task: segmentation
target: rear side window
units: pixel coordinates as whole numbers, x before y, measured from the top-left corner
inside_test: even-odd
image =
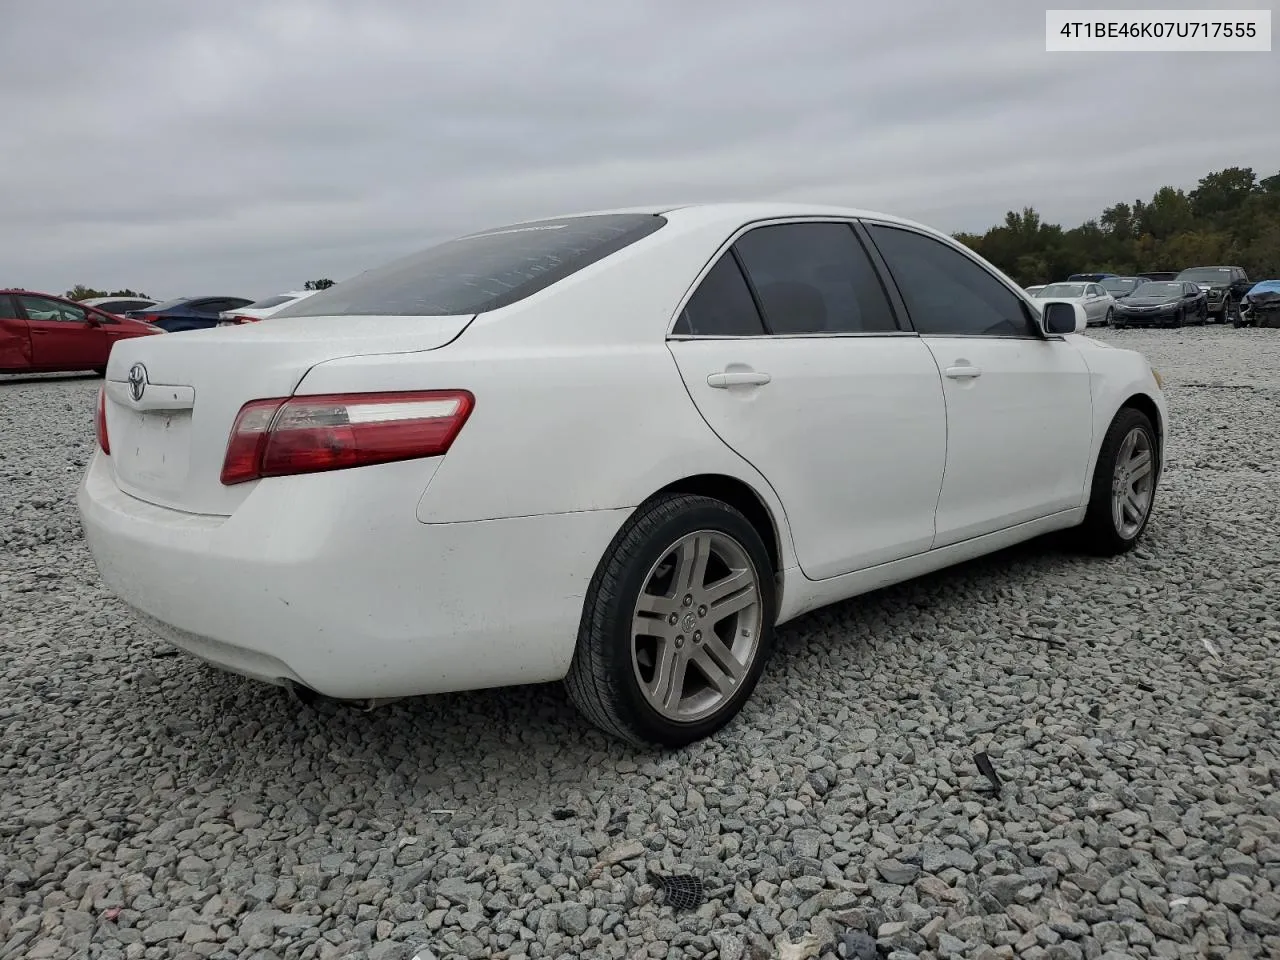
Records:
[[[775,335],[865,333],[897,331],[887,296],[857,235],[848,223],[810,223],[774,224],[756,228],[743,235],[735,244],[744,268],[753,285],[770,331]]]
[[[0,294],[0,319],[19,319],[19,317],[11,297],[5,294]]]
[[[448,316],[488,312],[513,304],[652,234],[667,222],[664,217],[648,214],[606,214],[522,223],[454,239],[345,281],[279,311],[275,317],[384,315],[395,316]]]
[[[760,315],[736,260],[731,252],[726,252],[706,275],[681,314],[673,330],[673,334],[715,337],[758,336],[765,333]]]

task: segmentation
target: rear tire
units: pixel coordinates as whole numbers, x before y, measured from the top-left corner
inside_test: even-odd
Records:
[[[1126,406],[1118,412],[1104,437],[1094,474],[1085,520],[1077,532],[1078,543],[1087,552],[1101,556],[1114,556],[1128,552],[1139,542],[1149,522],[1159,481],[1159,441],[1150,419],[1143,412]],[[1144,453],[1146,472],[1143,472]]]
[[[704,738],[723,727],[739,712],[759,680],[772,647],[776,614],[774,571],[761,536],[742,514],[721,501],[702,496],[664,493],[642,504],[624,525],[605,552],[588,588],[574,656],[564,684],[571,700],[586,719],[605,732],[632,744],[680,747]]]
[[[105,377],[106,373],[106,367],[100,367],[92,369],[95,376],[101,377]]]

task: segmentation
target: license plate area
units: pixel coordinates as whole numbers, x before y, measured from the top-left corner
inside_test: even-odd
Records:
[[[181,493],[188,478],[191,424],[191,410],[159,410],[155,411],[131,411],[124,416],[125,427],[119,438],[111,436],[112,456],[118,477],[129,485],[154,494],[171,496]]]

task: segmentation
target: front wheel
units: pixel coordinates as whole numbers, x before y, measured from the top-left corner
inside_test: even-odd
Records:
[[[1114,310],[1109,307],[1103,321],[1103,326],[1112,326],[1114,315]]]
[[[1156,431],[1150,419],[1138,409],[1125,407],[1118,412],[1104,437],[1094,474],[1085,520],[1078,532],[1081,545],[1089,552],[1104,556],[1112,556],[1128,552],[1137,544],[1149,522],[1159,476],[1159,452]]]
[[[679,747],[707,737],[730,721],[748,699],[764,668],[773,640],[776,605],[772,563],[760,535],[741,513],[721,501],[701,496],[667,493],[643,503],[611,542],[588,588],[576,649],[565,683],[569,697],[586,718],[602,730],[631,743]]]

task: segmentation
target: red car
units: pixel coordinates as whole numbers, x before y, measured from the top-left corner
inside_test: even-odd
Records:
[[[147,323],[115,315],[61,297],[21,290],[0,290],[0,373],[45,372],[91,370],[103,375],[112,346],[118,339],[163,333],[160,329]]]

